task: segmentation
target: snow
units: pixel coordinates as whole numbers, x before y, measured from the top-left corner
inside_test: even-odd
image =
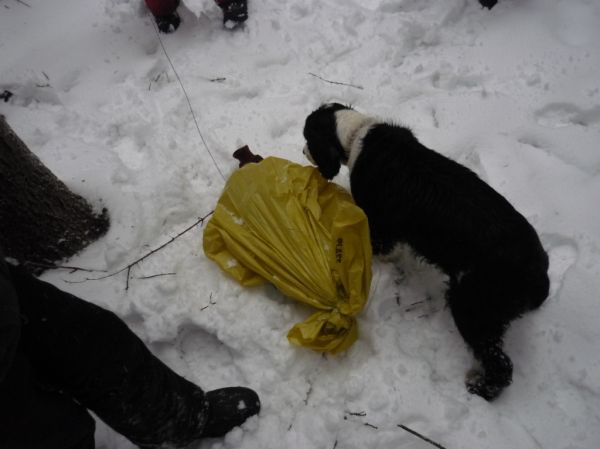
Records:
[[[213,209],[227,177],[237,166],[230,153],[245,143],[258,154],[279,156],[304,164],[302,129],[305,117],[322,102],[334,100],[352,104],[360,110],[410,126],[423,143],[465,164],[503,194],[535,225],[551,258],[552,294],[543,307],[512,324],[505,346],[515,365],[514,382],[493,404],[466,393],[463,380],[473,361],[455,328],[434,276],[416,266],[401,273],[388,263],[375,262],[370,303],[359,319],[360,339],[345,355],[328,357],[288,345],[286,331],[310,313],[269,286],[245,289],[228,279],[202,254],[202,228],[195,228],[133,269],[128,291],[123,274],[100,281],[84,281],[90,275],[57,270],[43,276],[57,286],[116,312],[169,366],[206,389],[240,384],[254,388],[262,399],[262,413],[223,438],[201,441],[198,448],[290,449],[427,448],[432,446],[397,426],[403,424],[449,448],[592,449],[600,447],[600,308],[597,301],[600,288],[600,50],[600,3],[596,0],[503,0],[491,11],[482,9],[476,0],[250,0],[247,26],[233,31],[223,29],[221,13],[211,0],[184,0],[181,29],[161,38],[190,99],[206,145],[202,142],[180,85],[162,49],[149,14],[139,0],[0,1],[0,87],[16,94],[9,103],[0,103],[0,111],[29,147],[72,189],[111,213],[111,230],[68,264],[115,271],[171,238]],[[131,444],[99,422],[96,441],[99,448],[131,449]],[[346,170],[335,181],[348,186]],[[140,280],[144,276],[173,272],[177,274]]]

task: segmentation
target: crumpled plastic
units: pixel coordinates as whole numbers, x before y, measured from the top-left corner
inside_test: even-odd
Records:
[[[242,285],[248,287],[270,282],[285,295],[317,309],[308,319],[293,326],[287,336],[291,343],[322,352],[338,353],[349,348],[358,337],[356,315],[362,311],[367,301],[371,280],[371,263],[372,253],[367,219],[362,209],[355,205],[349,193],[339,186],[324,179],[315,167],[303,166],[277,157],[269,157],[258,163],[250,163],[237,170],[229,179],[213,214],[204,231],[203,244],[205,254]]]

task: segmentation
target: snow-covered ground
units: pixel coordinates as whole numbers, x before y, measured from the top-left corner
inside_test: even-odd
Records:
[[[462,382],[473,361],[442,302],[439,283],[417,267],[402,275],[392,265],[375,262],[370,302],[359,320],[360,340],[343,356],[325,356],[288,345],[286,331],[310,312],[269,287],[244,289],[228,278],[203,254],[200,226],[134,268],[127,292],[123,274],[100,281],[85,281],[86,274],[55,270],[43,276],[57,286],[115,311],[173,368],[206,389],[243,384],[258,390],[263,406],[261,414],[223,438],[202,441],[198,448],[291,449],[432,448],[397,425],[403,424],[452,449],[595,449],[600,447],[600,92],[600,1],[596,0],[503,0],[490,12],[472,0],[250,0],[250,18],[245,28],[231,33],[222,28],[220,12],[211,0],[184,0],[182,28],[162,41],[187,91],[206,144],[200,138],[181,87],[161,47],[151,19],[140,0],[0,0],[0,87],[16,94],[10,103],[0,103],[0,111],[33,151],[75,191],[110,210],[112,225],[109,233],[68,264],[115,271],[161,244],[213,209],[227,176],[237,167],[230,154],[244,142],[261,155],[275,155],[304,163],[302,131],[305,117],[322,102],[336,100],[410,126],[425,144],[469,166],[510,200],[536,226],[551,257],[552,295],[541,309],[512,324],[505,345],[515,364],[514,383],[492,404],[467,393]],[[98,448],[129,449],[132,445],[100,423],[97,434]],[[347,186],[347,171],[335,180]],[[147,280],[138,277],[175,272]]]

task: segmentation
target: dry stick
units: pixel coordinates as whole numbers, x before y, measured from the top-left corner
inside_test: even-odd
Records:
[[[181,87],[185,97],[194,122],[199,135],[202,142],[205,148],[212,160],[215,167],[222,178],[225,182],[225,177],[208,146],[200,129],[198,121],[195,114],[188,94],[177,71],[176,70],[169,55],[168,54],[164,45],[158,29],[157,25],[154,25],[154,28],[163,52],[169,63]]]
[[[30,8],[31,8],[31,5],[30,5],[22,0],[15,0],[15,1],[24,5]]]
[[[26,265],[40,268],[55,269],[62,269],[69,270],[73,273],[78,271],[89,272],[107,272],[107,270],[95,269],[91,269],[73,266],[61,265],[48,264],[33,262],[26,262]]]
[[[447,449],[440,444],[421,434],[402,424],[398,424],[397,427],[401,428],[406,431],[416,436],[426,442],[440,449]],[[360,412],[354,412],[346,411],[347,416],[355,416],[362,417],[366,416],[366,412],[362,411]],[[377,430],[380,428],[367,422],[363,422],[363,425],[370,427]]]
[[[168,273],[163,273],[145,276],[140,277],[136,277],[135,279],[142,280],[154,278],[164,276],[169,276],[176,275],[176,273],[174,272],[170,272]]]
[[[214,77],[212,78],[204,76],[200,76],[200,78],[205,80],[209,82],[216,82],[221,83],[226,81],[226,78],[224,77]]]
[[[365,89],[361,86],[347,83],[339,82],[328,80],[320,76],[310,72],[308,74],[321,80],[328,83],[333,84],[356,88],[357,89],[363,90]]]
[[[149,92],[151,90],[151,86],[154,81],[154,83],[158,82],[159,79],[163,72],[160,72],[155,78],[150,80],[149,86],[148,88]]]
[[[193,224],[180,233],[173,237],[167,242],[155,249],[149,252],[124,268],[113,274],[117,274],[127,269],[126,288],[127,292],[129,285],[130,274],[132,267],[141,262],[152,255],[171,243],[182,235],[189,231],[195,227],[199,224],[202,224],[205,220],[207,218],[215,212],[213,210],[206,215],[198,220]],[[105,277],[110,277],[110,275]]]
[[[413,430],[404,425],[400,424],[397,425],[397,426],[410,433],[416,436],[426,442],[438,448],[439,449],[446,449],[445,447],[438,443]]]
[[[127,270],[126,291],[127,291],[129,287],[129,282],[131,269],[136,265],[168,245],[178,238],[192,229],[198,225],[203,223],[206,219],[214,213],[214,211],[211,211],[203,217],[199,219],[194,223],[171,239],[157,248],[152,250],[128,265],[119,270],[104,276],[96,278],[85,278],[84,280],[75,282],[71,281],[64,281],[70,283],[80,283],[88,281],[98,280],[102,280],[116,275],[121,273]]]
[[[200,310],[202,311],[206,309],[211,305],[215,305],[217,303],[212,300],[213,295],[212,291],[209,296],[209,305],[206,306],[201,308]]]
[[[348,411],[346,412],[348,416],[353,416],[364,417],[368,414],[364,411],[356,412],[352,412]]]

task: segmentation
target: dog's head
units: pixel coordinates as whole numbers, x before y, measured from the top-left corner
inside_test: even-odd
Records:
[[[327,179],[331,179],[338,174],[342,163],[347,162],[347,154],[338,137],[336,112],[343,110],[353,110],[349,107],[336,103],[331,103],[323,105],[309,115],[306,120],[303,133],[306,140],[306,144],[303,150],[304,154],[312,163],[316,165],[323,176]]]

